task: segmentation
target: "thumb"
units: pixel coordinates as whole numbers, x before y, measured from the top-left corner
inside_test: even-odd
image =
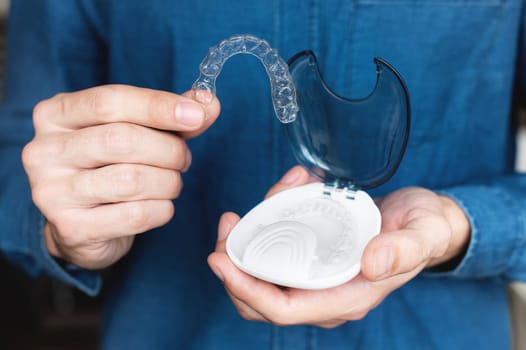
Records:
[[[217,119],[220,113],[220,103],[216,96],[212,95],[208,96],[205,102],[201,99],[196,99],[195,94],[193,90],[189,90],[181,95],[193,99],[201,104],[205,112],[205,120],[202,126],[198,130],[194,130],[187,132],[182,132],[181,135],[187,139],[196,137],[208,129]],[[200,94],[211,94],[204,91],[200,91]]]
[[[372,281],[382,280],[392,276],[413,271],[417,269],[422,269],[430,258],[430,254],[432,250],[431,243],[419,231],[410,229],[403,229],[401,230],[382,233],[374,238],[366,247],[362,257],[362,272],[365,277]]]

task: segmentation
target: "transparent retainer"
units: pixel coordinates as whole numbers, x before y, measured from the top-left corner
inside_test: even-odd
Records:
[[[216,93],[216,89],[215,82],[220,73],[225,62],[231,57],[238,54],[249,54],[255,56],[261,61],[265,68],[270,80],[272,101],[276,115],[282,123],[288,123],[293,122],[299,109],[297,104],[295,88],[290,75],[287,64],[279,55],[277,50],[272,48],[267,41],[251,35],[235,35],[222,41],[217,45],[210,48],[208,54],[201,63],[199,67],[200,73],[198,78],[194,83],[192,88],[197,100],[206,103],[210,103],[212,98]]]

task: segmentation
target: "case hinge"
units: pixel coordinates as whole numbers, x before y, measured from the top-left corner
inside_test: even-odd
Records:
[[[343,193],[347,199],[352,200],[354,200],[358,189],[353,185],[351,184],[347,184],[343,186],[336,182],[329,182],[324,184],[323,193],[323,195],[327,197],[331,197],[332,193],[336,192],[337,193]]]

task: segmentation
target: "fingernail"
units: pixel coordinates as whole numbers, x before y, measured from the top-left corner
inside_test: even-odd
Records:
[[[205,89],[195,89],[194,92],[194,96],[195,100],[206,105],[208,105],[212,103],[214,97],[213,93]]]
[[[224,277],[220,269],[216,266],[211,264],[210,266],[213,272],[218,278],[219,279],[223,282],[224,281]]]
[[[288,184],[292,184],[298,179],[299,175],[299,172],[297,168],[293,169],[288,172],[281,178],[280,183],[290,185]]]
[[[377,279],[382,278],[387,276],[391,270],[393,262],[393,253],[391,248],[387,247],[383,247],[376,250],[375,269],[375,275]]]
[[[205,113],[203,108],[199,105],[195,103],[187,102],[181,102],[176,105],[175,110],[175,118],[178,123],[187,127],[192,128],[196,128],[202,125],[205,117]]]

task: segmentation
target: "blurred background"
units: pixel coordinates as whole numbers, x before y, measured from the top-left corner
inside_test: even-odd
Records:
[[[101,316],[102,301],[104,297],[104,290],[97,298],[91,298],[62,283],[44,278],[32,279],[8,263],[0,256],[0,274],[2,283],[0,289],[0,350],[50,350],[75,349],[80,350],[97,349]],[[514,350],[526,350],[526,284],[514,283],[509,288],[511,317],[514,325]],[[6,18],[10,0],[0,0],[0,96],[2,95],[6,40]],[[519,144],[520,148],[517,158],[517,166],[520,171],[526,172],[526,113],[523,112],[521,116],[523,126],[520,131]]]

